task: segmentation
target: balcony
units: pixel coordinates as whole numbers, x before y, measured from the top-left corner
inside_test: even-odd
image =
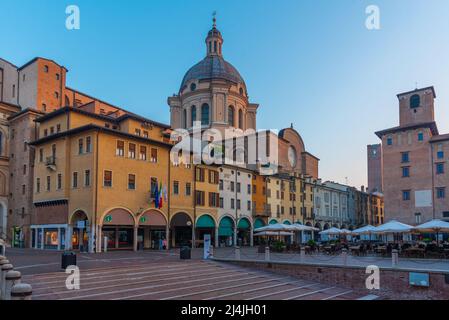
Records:
[[[56,169],[56,157],[54,156],[49,156],[51,157],[47,157],[45,163],[46,167],[51,170],[55,171]]]
[[[271,208],[269,208],[265,207],[265,209],[261,211],[262,210],[257,210],[257,209],[253,207],[252,209],[252,213],[253,217],[270,217],[271,215]]]

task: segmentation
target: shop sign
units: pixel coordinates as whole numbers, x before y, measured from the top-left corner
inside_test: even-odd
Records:
[[[112,216],[111,215],[108,215],[104,218],[104,222],[109,223],[112,221]]]
[[[77,228],[80,229],[84,229],[85,227],[85,221],[78,221],[77,224]]]

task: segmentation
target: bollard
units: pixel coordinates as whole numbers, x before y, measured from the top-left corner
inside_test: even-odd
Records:
[[[214,247],[212,246],[210,246],[209,251],[209,258],[213,258],[214,256]]]
[[[347,266],[347,259],[348,255],[347,250],[348,249],[344,248],[342,250],[342,257],[343,265],[346,266]]]
[[[304,262],[305,261],[305,257],[306,253],[305,248],[303,245],[300,249],[300,262]]]
[[[4,300],[11,300],[11,291],[13,286],[17,284],[21,283],[21,274],[19,271],[11,270],[6,273],[5,280],[5,295],[3,299]]]
[[[32,296],[32,289],[31,285],[23,283],[19,283],[19,284],[14,285],[11,290],[11,299],[14,300],[31,300]]]
[[[235,249],[235,258],[236,260],[240,260],[240,247],[236,246]]]
[[[399,260],[398,255],[398,251],[397,249],[393,249],[392,252],[392,267],[395,268],[397,267]]]
[[[0,299],[4,300],[5,298],[6,283],[5,278],[7,272],[13,269],[13,266],[10,264],[3,264],[1,268],[1,276],[2,278],[0,292]]]
[[[270,248],[271,247],[267,246],[265,248],[265,261],[270,261],[271,257],[270,259]]]
[[[8,261],[5,257],[2,259],[0,259],[0,300],[1,298],[1,290],[3,281],[2,266],[6,264],[9,264],[9,259]]]
[[[104,249],[103,247],[103,252],[107,252],[108,248],[108,238],[106,235],[103,239],[103,245]]]

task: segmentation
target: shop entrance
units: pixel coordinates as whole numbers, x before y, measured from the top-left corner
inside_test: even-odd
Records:
[[[239,222],[237,227],[238,231],[237,236],[237,245],[242,246],[249,246],[250,244],[251,230],[251,226],[249,220],[245,218],[241,218]]]
[[[170,242],[172,247],[192,246],[192,221],[188,214],[181,212],[176,214],[175,214],[171,220],[170,225]]]
[[[203,247],[204,245],[204,235],[209,234],[211,237],[211,245],[214,246],[216,241],[215,236],[215,222],[213,218],[209,215],[205,214],[200,217],[197,221],[197,222],[195,226],[195,232],[196,232],[195,236],[196,242],[195,246],[198,247]]]
[[[102,233],[103,238],[107,236],[107,248],[112,250],[117,249],[133,249],[134,239],[135,234],[134,233],[134,218],[131,213],[124,209],[119,208],[111,210],[108,214],[106,214],[103,220]]]
[[[71,221],[72,231],[71,242],[71,246],[73,250],[88,251],[89,237],[89,223],[88,218],[85,212],[81,211],[76,211],[72,217]]]
[[[153,209],[145,212],[140,216],[139,221],[138,245],[138,249],[143,249],[162,250],[167,249],[168,244],[167,240],[166,233],[167,224],[165,216],[160,212]]]
[[[222,247],[230,247],[234,245],[234,221],[229,217],[223,217],[220,222],[219,225],[219,229],[218,233],[219,239],[219,246]]]

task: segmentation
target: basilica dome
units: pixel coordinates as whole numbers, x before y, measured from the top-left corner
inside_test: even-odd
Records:
[[[220,31],[216,27],[216,22],[214,17],[214,23],[212,28],[209,32],[205,41],[206,42],[207,54],[205,58],[188,70],[183,79],[180,88],[180,93],[193,81],[212,80],[216,79],[228,81],[246,87],[243,79],[237,69],[223,58],[222,51],[223,38]]]
[[[222,56],[218,55],[208,55],[208,56],[188,70],[183,79],[180,90],[182,91],[187,85],[191,80],[202,80],[221,79],[233,82],[239,84],[245,84],[243,79],[235,67],[225,60]]]

